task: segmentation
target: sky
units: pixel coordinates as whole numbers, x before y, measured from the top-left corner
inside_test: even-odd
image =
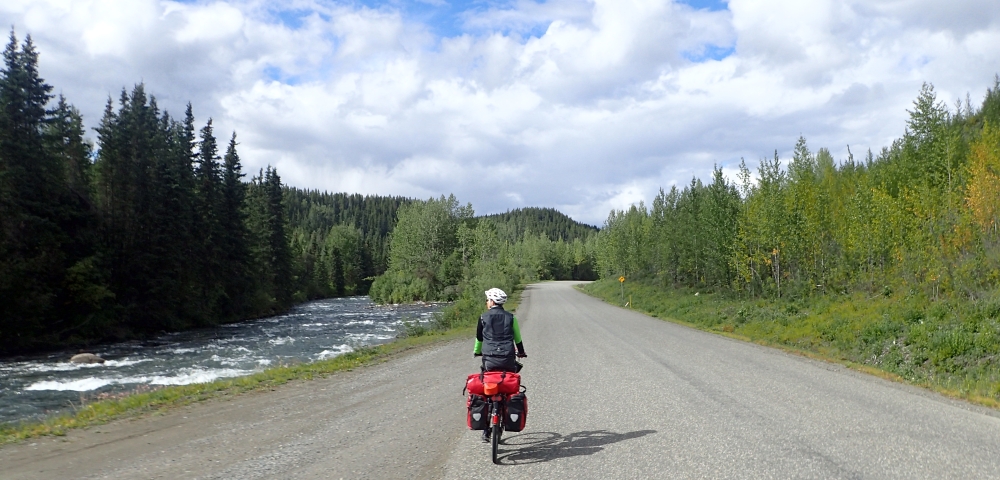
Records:
[[[801,135],[813,151],[825,146],[839,160],[879,150],[904,134],[908,111],[925,81],[952,110],[959,99],[978,104],[1000,70],[1000,3],[995,0],[695,0],[673,1],[621,0],[243,0],[221,1],[101,0],[5,0],[0,3],[0,24],[13,26],[18,39],[29,33],[40,51],[40,75],[83,112],[88,127],[96,127],[107,101],[140,82],[176,118],[190,100],[199,126],[211,118],[221,144],[235,130],[245,173],[274,165],[286,184],[302,188],[424,198],[453,194],[483,215],[529,206],[557,208],[577,220],[600,226],[610,211],[652,199],[660,189],[687,185],[694,176],[706,181],[717,164],[732,179],[742,158],[754,170],[760,159],[778,154],[786,159]]]

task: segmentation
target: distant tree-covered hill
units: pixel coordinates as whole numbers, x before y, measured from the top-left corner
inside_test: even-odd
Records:
[[[292,228],[304,228],[310,230],[329,228],[335,225],[351,225],[375,236],[384,237],[391,231],[395,221],[395,214],[400,205],[411,202],[409,198],[371,195],[320,192],[316,190],[305,190],[292,187],[285,187],[285,199],[289,222]]]
[[[408,198],[341,193],[332,193],[286,187],[284,191],[284,199],[291,235],[291,240],[299,275],[297,290],[302,297],[310,299],[367,293],[372,278],[384,272],[388,267],[389,235],[396,223],[396,213],[400,206],[413,202]]]
[[[551,240],[555,241],[561,239],[567,242],[571,242],[576,239],[584,240],[598,231],[596,227],[578,222],[566,215],[553,208],[544,208],[531,207],[512,210],[502,214],[488,215],[481,217],[495,224],[499,238],[512,242],[523,239],[525,234],[533,235],[544,234]]]
[[[297,281],[295,288],[299,300],[368,293],[374,278],[386,272],[390,267],[392,233],[397,223],[397,212],[408,205],[423,202],[410,198],[324,192],[285,187],[284,200],[289,227]],[[500,214],[467,219],[470,226],[482,222],[493,227],[497,239],[510,245],[519,245],[528,239],[537,249],[556,248],[556,241],[564,250],[576,240],[585,241],[599,230],[595,227],[577,222],[557,210],[549,208],[523,208]],[[539,278],[590,278],[591,274],[575,272],[585,263],[584,271],[590,272],[590,265],[582,257],[577,261],[548,262],[554,265],[566,263],[565,268],[547,267],[552,272],[535,274]],[[460,280],[451,277],[435,281],[447,286]],[[546,248],[536,245],[541,235],[545,236]],[[563,257],[568,255],[568,250],[559,255],[553,253],[547,256]]]
[[[418,300],[444,300],[457,302],[454,307],[448,309],[437,326],[450,328],[467,324],[479,317],[483,307],[483,292],[490,288],[500,288],[509,292],[518,285],[545,280],[596,280],[595,246],[598,235],[597,228],[581,224],[552,209],[529,208],[498,215],[474,217],[472,204],[463,205],[452,195],[424,201],[415,201],[398,209],[396,223],[390,241],[388,269],[371,284],[369,295],[378,303],[400,303]]]

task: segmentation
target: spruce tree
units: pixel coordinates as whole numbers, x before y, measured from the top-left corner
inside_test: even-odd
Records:
[[[112,289],[117,297],[122,321],[132,330],[151,331],[166,328],[164,315],[160,308],[150,308],[149,301],[156,301],[159,287],[156,277],[156,257],[160,246],[156,231],[149,228],[155,216],[154,208],[158,200],[152,190],[155,181],[153,157],[158,120],[156,111],[149,103],[143,84],[138,84],[129,95],[123,88],[118,112],[114,112],[110,100],[98,130],[100,149],[95,168],[97,175],[96,198],[101,217],[101,240]]]
[[[275,169],[268,167],[263,184],[265,191],[268,216],[268,241],[271,253],[270,266],[274,296],[280,309],[292,305],[292,285],[293,277],[292,272],[291,253],[288,239],[282,188],[280,177]]]
[[[213,131],[212,120],[210,119],[200,131],[198,162],[195,178],[198,193],[197,208],[197,219],[199,223],[198,235],[195,240],[200,248],[197,259],[200,265],[199,279],[202,287],[200,302],[206,315],[204,321],[214,323],[219,313],[219,307],[226,292],[222,283],[223,251],[222,239],[225,235],[221,221],[223,207],[222,186],[222,176],[220,168],[217,144]]]
[[[195,180],[196,148],[195,123],[192,104],[187,103],[182,123],[172,125],[171,146],[171,160],[173,175],[177,182],[178,199],[179,203],[174,213],[180,226],[177,239],[178,245],[178,253],[182,258],[179,272],[184,293],[182,295],[182,316],[200,322],[206,313],[201,306],[201,268],[198,259],[201,252],[199,243],[201,223],[198,218],[198,194]]]
[[[283,201],[283,193],[280,178],[274,169],[268,165],[267,170],[262,170],[253,178],[248,187],[246,200],[247,222],[250,240],[251,276],[255,283],[251,310],[257,315],[279,311],[290,306],[294,289],[291,251]]]
[[[38,75],[38,56],[29,35],[19,49],[13,30],[3,55],[4,64],[0,76],[0,299],[0,350],[13,350],[25,347],[46,330],[47,319],[55,315],[59,302],[61,281],[64,275],[66,258],[62,247],[68,240],[60,225],[65,214],[62,204],[64,183],[62,164],[44,149],[43,128],[47,121],[46,107],[51,89]]]
[[[49,325],[52,341],[61,341],[68,336],[88,338],[100,338],[104,336],[109,322],[113,320],[110,313],[114,296],[107,283],[106,273],[101,267],[100,259],[97,211],[92,200],[92,146],[85,140],[82,115],[61,96],[44,130],[45,148],[48,154],[61,165],[64,174],[61,205],[60,226],[67,240],[61,247],[66,256],[66,271],[62,284],[64,291],[57,315]]]
[[[246,195],[246,186],[242,180],[242,167],[237,150],[236,133],[233,132],[224,159],[224,168],[222,174],[222,206],[219,219],[222,237],[219,242],[223,249],[222,266],[221,270],[224,293],[224,301],[220,307],[223,317],[228,320],[237,320],[247,307],[247,294],[249,289],[248,272],[248,237],[247,224],[243,207]]]

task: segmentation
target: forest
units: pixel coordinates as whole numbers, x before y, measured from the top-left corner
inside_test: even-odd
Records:
[[[285,186],[284,198],[290,229],[290,240],[295,259],[298,301],[341,296],[367,294],[373,278],[385,272],[388,266],[389,236],[396,223],[396,211],[413,200],[401,197],[366,196],[354,194],[305,191]]]
[[[270,167],[244,182],[235,132],[221,149],[210,119],[198,129],[190,104],[179,120],[160,109],[141,83],[129,92],[123,89],[117,103],[109,98],[98,128],[96,146],[86,140],[81,113],[60,95],[50,110],[53,87],[38,76],[38,53],[29,36],[20,45],[12,31],[0,77],[0,355],[68,345],[127,338],[159,332],[204,326],[275,313],[288,307],[295,300],[293,261],[280,176]]]
[[[596,256],[597,228],[576,222],[554,209],[525,208],[494,215],[476,217],[472,204],[461,205],[454,195],[408,203],[397,211],[397,223],[389,239],[389,256],[386,273],[375,278],[368,295],[377,303],[400,303],[418,301],[447,301],[452,303],[442,311],[433,325],[421,329],[446,330],[473,325],[484,309],[484,291],[496,287],[512,294],[519,285],[545,280],[593,280],[597,279]]]
[[[598,231],[597,227],[580,223],[575,221],[566,215],[553,208],[528,207],[515,209],[501,214],[486,215],[481,217],[494,225],[501,240],[514,243],[524,238],[525,234],[543,234],[551,240],[561,240],[572,243],[575,239],[585,240]]]
[[[610,214],[599,237],[597,259],[602,275],[648,278],[665,286],[733,291],[748,297],[793,297],[858,291],[889,296],[898,291],[939,299],[951,297],[976,299],[994,293],[1000,280],[1000,237],[997,230],[1000,208],[1000,78],[977,109],[968,99],[951,110],[936,98],[933,86],[925,84],[914,102],[904,136],[875,154],[869,150],[861,161],[850,155],[838,164],[825,147],[812,152],[804,138],[799,138],[786,168],[777,154],[761,160],[755,177],[742,161],[737,180],[728,181],[718,166],[707,184],[696,178],[680,189],[661,190],[648,208],[643,204]]]
[[[210,119],[198,126],[190,103],[178,119],[161,109],[142,83],[122,92],[116,102],[109,97],[93,143],[86,137],[81,113],[38,75],[39,54],[29,36],[20,44],[12,31],[0,73],[0,356],[135,338],[277,314],[305,300],[368,293],[374,281],[379,286],[374,297],[380,301],[455,300],[480,276],[495,275],[510,286],[529,279],[594,277],[591,234],[597,231],[550,209],[527,209],[485,218],[473,218],[471,207],[458,208],[455,198],[423,201],[405,198],[302,190],[285,185],[271,166],[245,177],[235,131],[221,147]],[[376,278],[415,279],[392,294]],[[424,222],[444,222],[434,227],[434,245],[423,245]],[[398,216],[405,226],[399,235],[393,235]],[[407,257],[424,248],[424,261]]]
[[[476,217],[471,204],[463,205],[453,196],[409,203],[398,210],[398,222],[390,238],[388,270],[372,283],[370,295],[374,301],[388,303],[435,300],[458,302],[446,315],[477,319],[476,309],[482,307],[484,290],[494,286],[512,292],[516,285],[536,281],[554,279],[574,279],[591,280],[596,278],[594,251],[597,229],[576,222],[555,210],[523,209],[492,216]]]

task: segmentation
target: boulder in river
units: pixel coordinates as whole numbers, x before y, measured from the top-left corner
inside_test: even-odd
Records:
[[[91,364],[97,363],[102,364],[106,361],[97,355],[90,353],[81,353],[75,355],[71,357],[70,362],[74,363]]]

